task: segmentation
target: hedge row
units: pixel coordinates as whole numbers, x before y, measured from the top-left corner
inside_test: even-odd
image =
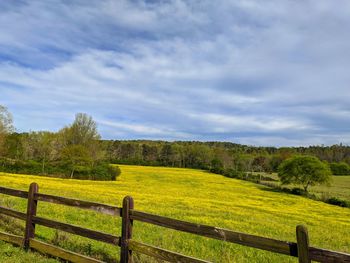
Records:
[[[58,162],[50,163],[45,165],[44,174],[43,171],[43,167],[42,163],[35,161],[25,161],[9,159],[2,158],[0,161],[0,171],[3,172],[23,174],[43,175],[48,176],[58,177],[65,178],[71,178],[71,168],[66,164],[62,162]],[[105,162],[101,162],[96,164],[92,167],[86,166],[77,166],[74,171],[73,178],[76,179],[80,179],[104,181],[115,180],[117,176],[119,176],[121,172],[119,167],[115,165],[111,165]]]

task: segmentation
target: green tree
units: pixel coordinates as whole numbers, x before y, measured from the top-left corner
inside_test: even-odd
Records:
[[[38,131],[40,132],[33,132],[28,135],[31,139],[33,145],[32,146],[35,152],[35,158],[40,161],[41,161],[42,170],[42,174],[46,174],[46,170],[45,170],[47,162],[51,160],[54,151],[53,147],[53,143],[55,139],[55,134],[50,132],[42,131]]]
[[[92,161],[92,166],[97,161],[103,158],[103,152],[99,144],[100,136],[97,129],[97,124],[92,118],[92,117],[84,113],[76,114],[74,122],[70,125],[60,130],[58,137],[60,141],[61,151],[67,146],[72,145],[80,145],[84,147],[88,152],[89,156]]]
[[[330,163],[330,168],[334,176],[335,175],[349,175],[350,173],[350,165],[344,162],[337,163],[333,162],[334,163]]]
[[[4,147],[4,152],[7,158],[18,160],[22,159],[23,161],[23,150],[22,139],[23,135],[19,133],[14,132],[12,133],[7,135],[5,140]]]
[[[297,184],[301,185],[306,193],[308,191],[308,187],[318,184],[328,184],[331,180],[331,171],[329,167],[326,163],[321,162],[317,157],[311,156],[295,156],[282,162],[278,170],[278,175],[280,179],[282,184]]]
[[[91,159],[88,152],[87,148],[82,145],[70,145],[66,147],[65,147],[62,152],[62,159],[66,164],[70,170],[70,177],[72,178],[74,177],[74,173],[77,169],[82,167],[85,168],[91,164]]]
[[[3,146],[7,135],[14,131],[13,125],[13,121],[11,113],[7,110],[7,108],[1,105],[0,106],[0,156],[3,155],[4,149],[3,151]]]
[[[77,145],[77,144],[81,145],[88,146],[92,143],[90,142],[96,141],[100,139],[100,136],[97,130],[97,125],[95,121],[94,121],[92,117],[84,113],[78,113],[75,115],[75,119],[71,126],[68,128],[69,130],[67,134],[68,143],[71,144]]]

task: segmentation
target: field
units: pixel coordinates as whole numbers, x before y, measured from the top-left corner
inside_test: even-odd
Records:
[[[332,176],[332,181],[330,185],[328,186],[311,186],[309,190],[310,192],[311,193],[316,195],[319,197],[335,197],[350,201],[350,176]],[[276,174],[259,173],[261,174],[265,176],[270,177],[274,179],[278,179],[278,178],[277,174]],[[294,186],[289,186],[292,187],[296,187]]]
[[[129,195],[133,196],[135,201],[135,209],[178,219],[221,227],[243,232],[284,240],[295,241],[295,228],[297,224],[305,224],[309,230],[311,245],[350,253],[350,209],[334,206],[293,195],[270,191],[267,187],[249,182],[227,178],[200,170],[154,167],[120,166],[123,174],[114,182],[101,182],[51,178],[35,176],[0,173],[0,185],[20,189],[26,190],[31,182],[36,181],[40,187],[40,192],[112,204],[120,206],[124,196]],[[171,250],[216,262],[297,262],[295,259],[259,250],[209,239],[145,224],[135,221],[134,239]],[[37,214],[49,218],[83,226],[113,234],[120,235],[120,219],[95,213],[41,202]],[[37,232],[40,239],[56,243],[73,250],[98,257],[109,262],[119,254],[118,248],[70,235],[58,234],[49,229],[38,226]],[[17,198],[4,196],[2,202],[14,208],[25,211],[25,201]],[[136,256],[136,262],[150,262],[149,258]]]

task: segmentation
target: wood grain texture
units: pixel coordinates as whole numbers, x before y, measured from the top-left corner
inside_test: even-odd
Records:
[[[120,238],[116,236],[109,234],[93,230],[88,229],[73,225],[60,222],[40,217],[35,216],[33,219],[34,223],[51,228],[61,230],[69,233],[78,235],[92,239],[115,245],[119,245],[120,243]]]
[[[3,232],[0,232],[0,240],[13,244],[20,246],[22,246],[24,238],[20,236],[7,233]]]
[[[306,227],[302,225],[298,225],[296,228],[297,246],[298,251],[298,255],[299,263],[311,263],[311,261],[309,255],[309,241],[308,232]]]
[[[296,243],[272,239],[248,234],[237,232],[215,227],[187,222],[159,216],[133,210],[130,211],[132,219],[156,225],[181,231],[216,239],[222,240],[228,242],[235,243],[247,246],[261,249],[269,251],[293,256],[297,257],[297,247]]]
[[[144,244],[133,240],[129,240],[129,249],[130,249],[136,252],[150,256],[157,259],[164,260],[168,262],[183,263],[209,263],[211,262],[199,259],[198,259],[180,254],[156,247]]]
[[[0,193],[8,195],[13,196],[24,198],[26,199],[28,196],[28,192],[14,189],[2,187],[0,187]]]
[[[133,262],[132,256],[132,252],[128,246],[128,240],[132,238],[132,232],[133,222],[131,218],[130,217],[130,210],[134,208],[134,202],[132,197],[128,196],[127,196],[123,199],[122,218],[122,225],[121,244],[120,259],[120,263],[129,263]]]
[[[41,201],[49,202],[51,203],[60,204],[68,206],[77,207],[82,209],[91,210],[104,214],[116,216],[121,216],[121,208],[114,206],[103,204],[92,202],[75,199],[68,198],[57,196],[45,194],[39,194],[39,193],[35,195],[35,199]]]
[[[40,241],[34,239],[30,239],[30,248],[32,248],[41,253],[50,255],[55,257],[75,263],[103,263],[102,261],[95,259],[66,250]]]
[[[38,192],[39,188],[38,184],[36,183],[32,183],[29,188],[27,206],[26,224],[25,229],[24,241],[23,246],[25,250],[29,250],[29,240],[35,236],[35,223],[33,222],[33,218],[36,214],[37,208],[37,200],[34,199],[34,195]]]
[[[313,247],[309,247],[309,255],[311,260],[320,262],[339,263],[339,262],[346,263],[350,263],[350,254],[329,250],[318,248]]]
[[[25,221],[27,217],[25,213],[21,212],[8,208],[0,206],[0,213],[8,216],[23,220]]]

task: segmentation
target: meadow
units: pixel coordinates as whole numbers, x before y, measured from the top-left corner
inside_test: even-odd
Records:
[[[132,166],[120,165],[122,174],[113,182],[84,181],[15,174],[0,173],[0,185],[18,189],[27,190],[30,183],[35,181],[39,184],[41,193],[52,194],[121,206],[123,196],[130,195],[135,199],[135,209],[187,221],[215,226],[257,235],[291,241],[295,241],[295,226],[302,223],[308,227],[312,246],[346,252],[350,253],[350,209],[338,207],[298,196],[272,191],[267,187],[249,182],[225,177],[200,170],[177,168]],[[138,222],[135,222],[134,236],[136,240],[171,250],[215,262],[298,262],[294,258],[196,236]],[[40,202],[37,215],[114,234],[120,235],[120,219],[88,211]],[[46,241],[111,262],[118,257],[119,248],[71,235],[59,233],[44,227],[37,226],[37,234],[39,239]],[[2,196],[2,203],[25,212],[25,201],[14,197]],[[135,254],[135,262],[153,262],[148,258]],[[0,242],[0,252],[3,247]]]
[[[322,185],[310,186],[309,192],[316,195],[316,196],[320,198],[325,197],[323,198],[335,197],[350,201],[350,176],[348,175],[346,176],[332,176],[332,179],[330,185]],[[278,177],[276,173],[268,174],[270,173],[254,173],[257,174],[262,174],[263,176],[270,177],[274,179],[278,180]],[[291,185],[289,186],[284,186],[287,187],[291,188],[295,187],[299,187],[296,185]],[[279,185],[279,182],[275,184]]]

